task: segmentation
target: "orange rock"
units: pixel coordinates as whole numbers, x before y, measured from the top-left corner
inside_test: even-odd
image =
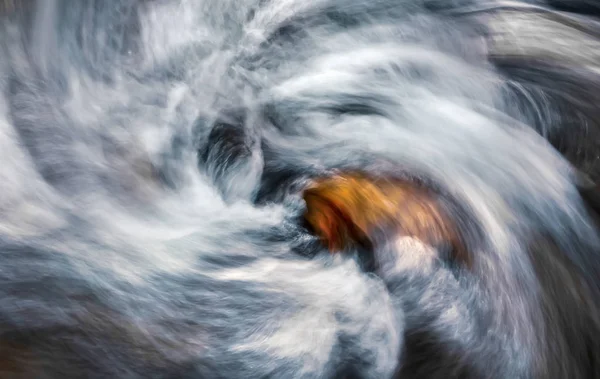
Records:
[[[452,248],[452,257],[469,265],[471,260],[462,243],[458,229],[451,216],[444,211],[437,194],[427,188],[406,180],[378,178],[354,172],[314,180],[304,192],[303,197],[306,203],[306,210],[304,217],[308,224],[331,252],[339,252],[357,244],[369,247],[376,245],[375,236],[387,235],[391,237],[406,236],[414,237],[435,248],[444,247]]]

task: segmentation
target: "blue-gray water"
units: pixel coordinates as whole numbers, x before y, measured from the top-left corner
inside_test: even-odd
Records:
[[[599,62],[598,26],[592,16],[561,16],[542,2],[391,0],[93,0],[40,0],[22,13],[7,15],[0,29],[0,352],[10,364],[0,365],[1,378],[390,378],[398,371],[398,378],[586,378],[598,363],[591,340],[598,339],[596,307],[578,298],[579,280],[598,290],[598,234],[577,191],[569,162],[544,139],[574,124],[592,130]],[[406,172],[434,183],[464,206],[477,226],[473,270],[458,270],[431,258],[426,246],[399,242],[398,262],[376,274],[365,273],[352,256],[330,256],[296,222],[304,206],[297,190],[311,176],[339,168],[357,168],[375,173]],[[242,126],[244,153],[232,156],[217,146],[204,154],[212,125],[224,118]],[[537,256],[553,255],[575,272],[573,282],[535,271]],[[418,334],[439,344],[440,357],[410,346]],[[556,82],[535,65],[540,61],[565,70]],[[547,236],[553,243],[532,252],[535,236]],[[559,304],[552,285],[573,296]],[[541,76],[533,87],[534,73],[518,75],[520,64]],[[596,162],[585,157],[582,168]]]

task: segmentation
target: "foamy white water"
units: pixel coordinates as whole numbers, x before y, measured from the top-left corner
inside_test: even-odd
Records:
[[[402,365],[405,331],[426,325],[489,378],[540,378],[542,346],[548,342],[541,320],[540,284],[526,250],[533,234],[550,234],[558,246],[567,247],[567,259],[588,275],[597,275],[596,264],[579,251],[596,248],[598,239],[575,187],[571,167],[532,127],[534,121],[488,58],[490,50],[514,45],[490,44],[480,31],[482,25],[502,26],[475,15],[452,21],[425,1],[351,0],[94,1],[42,0],[25,17],[2,23],[0,67],[0,284],[0,335],[38,330],[43,334],[34,351],[52,365],[47,377],[292,378],[388,378]],[[356,261],[320,251],[312,261],[296,253],[312,240],[295,222],[304,207],[295,186],[313,174],[341,168],[356,168],[389,173],[407,172],[435,183],[471,213],[479,231],[474,272],[455,272],[428,257],[400,262],[380,276],[363,273]],[[225,165],[219,151],[198,159],[215,121],[238,111],[246,131],[247,159]],[[53,350],[64,338],[79,355],[71,362],[66,352]]]

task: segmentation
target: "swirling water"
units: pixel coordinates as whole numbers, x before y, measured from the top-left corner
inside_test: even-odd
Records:
[[[6,18],[1,27],[0,89],[0,335],[37,335],[32,351],[49,377],[144,377],[259,378],[391,377],[402,364],[406,330],[420,328],[422,319],[487,377],[529,378],[543,368],[539,360],[547,331],[535,321],[541,318],[540,285],[526,251],[531,234],[550,234],[575,266],[594,277],[598,264],[580,251],[597,245],[597,235],[580,200],[569,163],[533,127],[541,117],[556,117],[537,100],[524,107],[521,94],[489,60],[490,49],[501,50],[503,38],[492,47],[484,30],[499,26],[472,9],[501,3],[388,0],[153,0],[40,0],[20,15]],[[425,260],[388,274],[388,279],[363,272],[355,260],[321,251],[296,221],[303,207],[297,188],[312,175],[345,167],[384,173],[407,173],[430,181],[458,200],[472,215],[480,232],[474,273],[458,273]],[[244,159],[227,166],[218,151],[198,159],[216,119],[242,119],[248,151]],[[450,18],[451,9],[471,10],[470,17]],[[317,249],[312,260],[300,252]]]

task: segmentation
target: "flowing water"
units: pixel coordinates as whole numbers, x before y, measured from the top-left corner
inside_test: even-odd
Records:
[[[595,276],[598,264],[581,251],[597,246],[597,236],[576,189],[570,164],[541,136],[551,131],[552,108],[513,85],[489,58],[490,52],[514,49],[510,32],[529,21],[516,18],[494,19],[484,7],[535,8],[544,4],[411,0],[153,0],[41,0],[2,21],[0,43],[0,335],[11,336],[41,363],[46,377],[335,378],[391,378],[406,347],[405,332],[425,323],[489,378],[528,378],[545,363],[537,361],[547,333],[536,321],[541,318],[540,285],[525,249],[532,234],[549,234],[584,275]],[[472,215],[479,231],[474,271],[461,273],[425,260],[398,266],[388,279],[364,272],[354,259],[327,253],[296,222],[304,207],[298,189],[310,176],[343,167],[381,173],[406,173],[433,183],[455,199]],[[235,163],[215,149],[201,155],[213,125],[224,119],[243,124],[244,153]],[[497,29],[502,31],[491,46],[488,36]],[[408,243],[407,254],[423,247]]]

